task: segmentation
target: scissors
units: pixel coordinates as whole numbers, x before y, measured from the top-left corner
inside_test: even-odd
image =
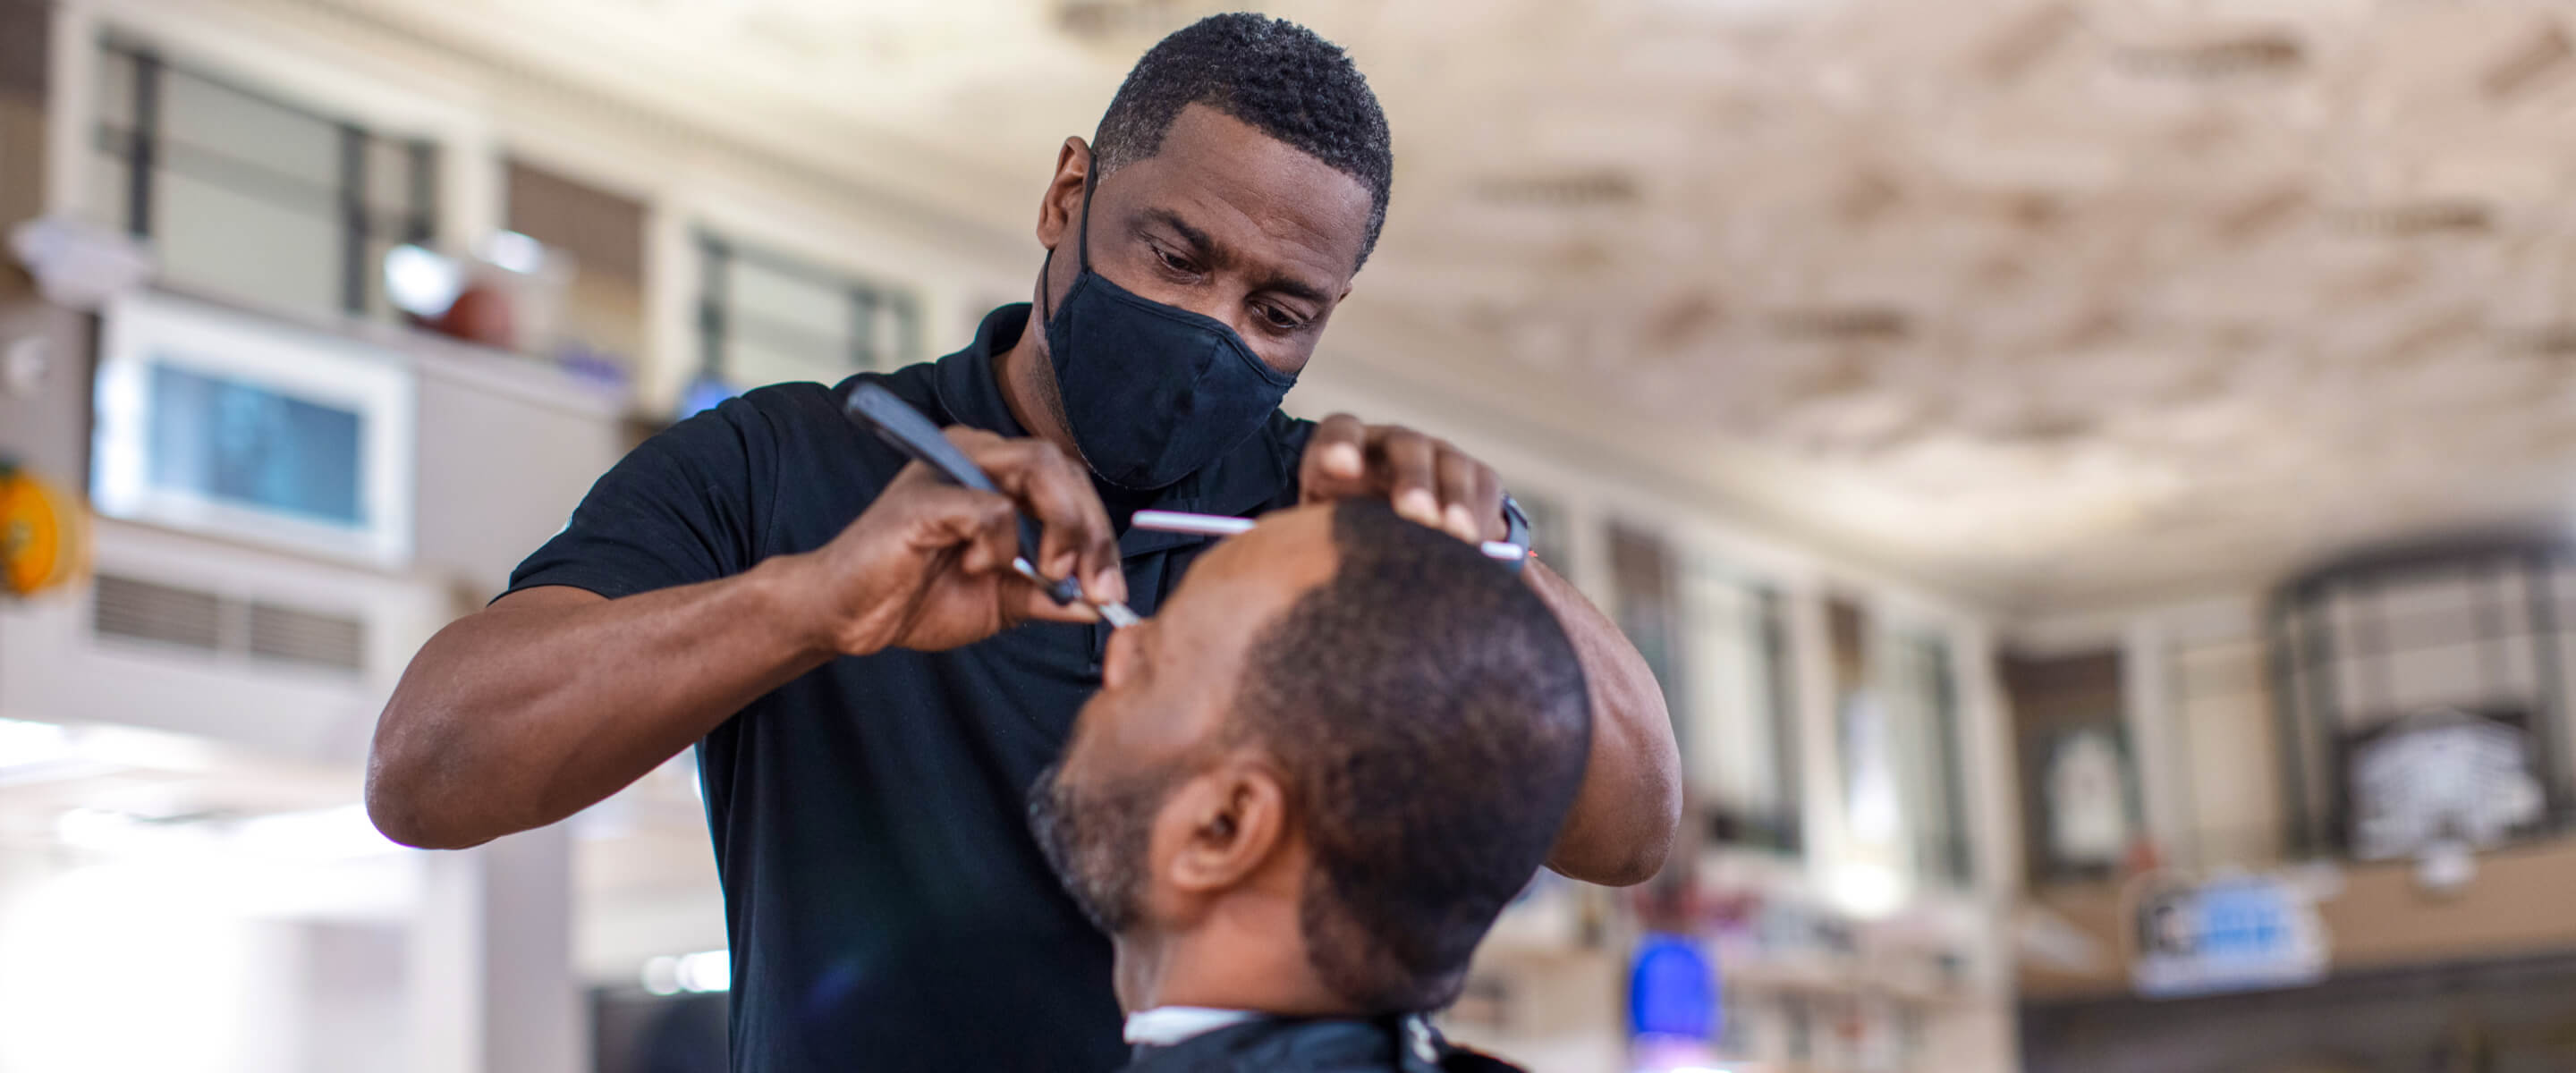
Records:
[[[989,477],[941,433],[938,427],[920,412],[880,385],[864,382],[853,389],[845,408],[851,418],[909,457],[921,461],[950,482],[977,491],[1000,493]],[[1034,565],[1040,545],[1038,525],[1023,514],[1018,519],[1020,553],[1011,564],[1014,571],[1033,583],[1059,606],[1087,602],[1111,628],[1134,626],[1142,620],[1121,601],[1093,603],[1082,599],[1078,584],[1072,577],[1049,580]]]
[[[917,459],[954,484],[981,491],[999,493],[987,475],[950,442],[926,416],[880,385],[865,382],[854,388],[845,407],[850,417],[911,458]],[[1131,526],[1145,530],[1227,536],[1243,533],[1257,524],[1251,518],[1143,509],[1134,514]],[[1074,578],[1048,580],[1033,565],[1040,545],[1038,527],[1023,514],[1018,518],[1020,553],[1011,564],[1015,572],[1039,586],[1060,607],[1083,601]],[[1507,496],[1504,505],[1511,532],[1506,540],[1481,542],[1481,553],[1517,568],[1529,558],[1528,522],[1519,505]],[[1142,619],[1122,602],[1089,603],[1112,629],[1138,624]]]

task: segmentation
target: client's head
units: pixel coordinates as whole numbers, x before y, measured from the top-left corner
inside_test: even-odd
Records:
[[[1473,949],[1503,907],[1543,863],[1583,776],[1590,732],[1586,688],[1574,651],[1547,608],[1517,577],[1457,539],[1398,518],[1382,504],[1354,502],[1282,512],[1206,553],[1155,617],[1112,638],[1101,691],[1083,710],[1064,758],[1032,791],[1032,817],[1040,842],[1074,897],[1119,946],[1119,995],[1131,1007],[1179,1002],[1309,1014],[1414,1011],[1442,1007],[1457,996]]]

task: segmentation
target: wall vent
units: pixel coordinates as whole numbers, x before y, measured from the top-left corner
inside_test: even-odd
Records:
[[[354,671],[364,667],[365,627],[360,620],[263,602],[252,602],[248,610],[247,648],[252,656]]]
[[[213,656],[231,656],[290,663],[354,673],[364,669],[367,627],[361,619],[261,600],[242,600],[212,592],[103,573],[96,580],[92,626],[96,636],[195,650]]]
[[[96,579],[93,623],[97,634],[141,640],[213,652],[221,649],[223,609],[216,594],[103,574]]]

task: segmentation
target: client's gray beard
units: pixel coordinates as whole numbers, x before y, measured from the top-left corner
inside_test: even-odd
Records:
[[[1152,816],[1170,788],[1172,771],[1162,771],[1104,788],[1100,793],[1077,799],[1073,788],[1059,781],[1061,762],[1045,768],[1030,790],[1028,810],[1032,831],[1049,865],[1079,908],[1104,934],[1115,935],[1132,928],[1139,920],[1141,875],[1149,849]]]

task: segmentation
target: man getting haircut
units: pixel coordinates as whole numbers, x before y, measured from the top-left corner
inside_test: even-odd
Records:
[[[1032,791],[1031,815],[1039,842],[1077,902],[1114,941],[1117,987],[1141,1069],[1253,1068],[1316,1069],[1492,1068],[1492,1061],[1442,1044],[1417,1017],[1456,1000],[1477,942],[1545,860],[1583,776],[1591,721],[1582,669],[1560,626],[1527,587],[1471,546],[1400,519],[1382,504],[1349,501],[1276,514],[1204,555],[1156,619],[1115,636],[1100,692],[1082,711],[1066,756]]]

